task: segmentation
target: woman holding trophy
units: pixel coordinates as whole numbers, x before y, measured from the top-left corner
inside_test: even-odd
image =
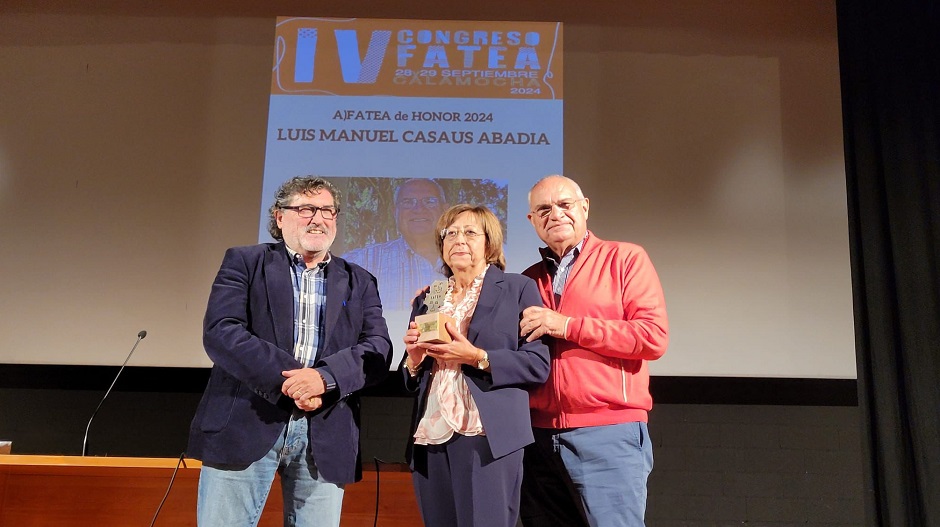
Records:
[[[542,305],[535,282],[522,275],[504,272],[503,233],[497,218],[487,207],[462,204],[450,208],[439,218],[437,243],[447,281],[436,282],[413,302],[412,321],[404,338],[406,353],[401,370],[408,390],[417,392],[412,430],[413,438],[408,454],[417,498],[426,527],[515,526],[518,518],[522,470],[523,447],[533,441],[526,386],[543,383],[549,375],[549,349],[539,340],[528,342],[520,335],[519,322],[524,308]]]

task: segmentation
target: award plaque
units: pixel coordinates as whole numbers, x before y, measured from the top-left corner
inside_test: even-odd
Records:
[[[456,323],[452,317],[439,312],[444,300],[449,282],[439,279],[431,284],[429,293],[425,296],[425,305],[428,309],[428,313],[414,317],[420,334],[417,343],[447,343],[453,341],[445,326],[446,322]]]

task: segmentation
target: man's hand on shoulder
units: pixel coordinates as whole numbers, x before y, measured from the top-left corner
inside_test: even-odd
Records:
[[[416,300],[423,294],[430,291],[430,286],[426,286],[417,290],[416,290],[410,303],[410,307],[414,308]]]

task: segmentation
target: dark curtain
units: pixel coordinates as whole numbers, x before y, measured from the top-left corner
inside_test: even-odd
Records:
[[[940,1],[837,0],[848,207],[860,410],[862,414],[866,481],[866,513],[871,526],[940,526],[940,101]]]

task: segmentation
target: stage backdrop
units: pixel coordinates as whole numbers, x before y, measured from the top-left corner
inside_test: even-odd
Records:
[[[613,10],[607,1],[534,7],[528,3],[416,4],[403,12],[394,5],[309,4],[303,14],[357,15],[379,18],[557,20],[564,22],[564,173],[578,180],[591,202],[590,227],[599,237],[639,243],[648,250],[664,286],[671,332],[669,352],[650,366],[654,376],[849,379],[856,378],[835,5],[831,1],[783,3],[734,0],[718,6],[647,2]],[[0,365],[0,382],[10,379],[19,365],[30,365],[19,387],[50,377],[44,365],[110,367],[93,387],[103,391],[142,329],[150,333],[131,359],[129,367],[205,368],[211,364],[202,347],[202,320],[210,287],[226,248],[258,242],[260,208],[269,206],[270,190],[261,191],[275,51],[276,7],[258,3],[164,5],[160,14],[128,3],[118,11],[88,5],[65,13],[59,4],[18,2],[23,11],[0,9],[0,71],[4,72],[0,112],[0,263],[4,278],[0,304]],[[310,164],[287,172],[314,171],[358,182],[346,196],[357,200],[384,199],[375,214],[394,217],[388,189],[413,176],[395,162],[433,174],[450,198],[476,179],[488,179],[479,196],[510,188],[507,209],[525,198],[512,190],[518,172],[503,167],[495,153],[526,152],[523,168],[534,173],[558,170],[547,146],[473,144],[442,164],[405,153],[405,149],[449,153],[453,144],[406,145],[398,132],[398,149],[382,159],[339,159],[340,153],[306,146]],[[510,268],[519,269],[538,255],[516,246],[535,241],[528,226],[519,233],[509,226]],[[397,239],[397,224],[388,228],[343,241],[351,251],[375,241]],[[322,63],[329,40],[319,32],[311,85],[317,86],[329,72]],[[281,128],[353,128],[329,113],[324,125],[283,123]],[[495,112],[505,130],[535,130],[541,112],[517,127]],[[375,197],[360,191],[370,175],[387,181]],[[360,61],[363,65],[373,33],[359,29]],[[556,77],[539,83],[559,94],[557,50],[550,66]],[[382,165],[380,170],[329,169],[338,163]],[[461,69],[463,58],[447,50],[449,69]],[[416,44],[409,61],[426,60],[427,50]],[[349,213],[344,220],[379,223],[363,214]],[[429,131],[452,125],[408,121]],[[68,371],[62,378],[88,381],[86,374]],[[518,105],[556,101],[520,99],[504,101]],[[344,96],[319,95],[305,98],[338,101]],[[506,217],[525,222],[518,207]],[[468,103],[457,98],[422,103]],[[552,150],[562,142],[546,132]],[[403,334],[400,326],[391,328],[395,340]],[[402,105],[418,97],[395,97]],[[397,32],[388,41],[397,52]]]

